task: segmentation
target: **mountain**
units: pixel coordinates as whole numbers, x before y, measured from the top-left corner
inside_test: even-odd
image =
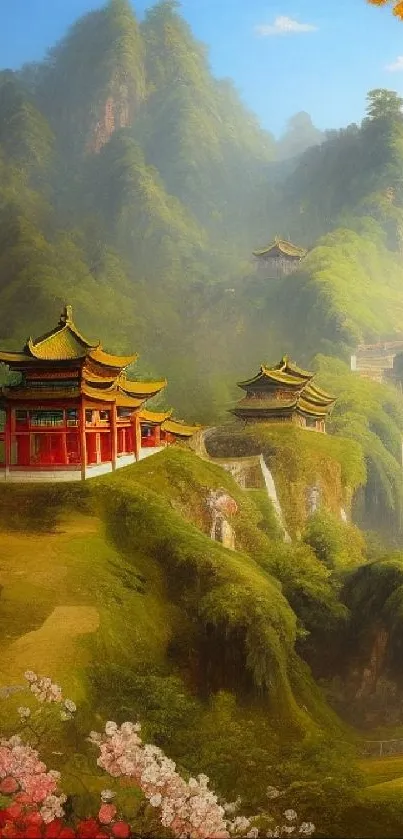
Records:
[[[326,135],[314,126],[312,119],[308,113],[301,111],[296,114],[289,119],[285,132],[281,137],[277,145],[277,160],[288,160],[299,156],[312,147],[320,145],[325,141]]]

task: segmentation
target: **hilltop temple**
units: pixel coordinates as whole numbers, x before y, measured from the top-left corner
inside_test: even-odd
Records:
[[[230,412],[246,423],[267,422],[293,423],[304,428],[325,433],[325,421],[336,400],[313,383],[314,374],[300,369],[285,356],[273,367],[261,366],[259,373],[249,380],[238,383],[239,387],[247,393]]]
[[[253,252],[253,255],[258,262],[261,269],[265,275],[269,274],[268,278],[277,278],[291,274],[298,268],[302,260],[307,255],[307,250],[298,246],[294,245],[290,242],[276,237],[275,241],[263,248]]]
[[[21,352],[0,351],[0,361],[21,375],[19,384],[2,387],[0,394],[0,480],[25,481],[51,480],[56,481],[79,480],[106,473],[135,462],[177,440],[187,440],[198,430],[199,426],[188,426],[173,419],[170,412],[152,412],[143,406],[166,386],[166,380],[147,382],[129,380],[126,375],[126,368],[137,360],[137,354],[117,356],[105,352],[100,343],[92,344],[83,337],[74,324],[71,307],[67,305],[56,328],[35,340],[30,338]]]

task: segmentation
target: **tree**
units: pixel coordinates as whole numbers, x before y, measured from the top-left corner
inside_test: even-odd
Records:
[[[372,120],[379,119],[391,119],[402,120],[402,112],[403,100],[396,92],[385,89],[374,89],[369,92],[367,96],[367,112],[368,118]]]
[[[389,4],[393,3],[393,14],[397,17],[403,20],[403,0],[367,0],[370,4],[378,6],[385,6]]]

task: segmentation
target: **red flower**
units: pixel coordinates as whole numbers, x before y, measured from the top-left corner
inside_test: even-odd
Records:
[[[77,835],[78,839],[95,839],[95,837],[99,831],[99,822],[95,819],[91,818],[80,822],[77,827]]]
[[[42,817],[40,813],[36,811],[32,811],[34,812],[27,813],[24,817],[26,823],[31,826],[40,826],[42,827],[44,823]]]
[[[47,839],[59,839],[60,834],[63,827],[63,822],[59,819],[54,819],[51,823],[47,824],[45,828],[44,835]]]
[[[23,836],[27,839],[41,839],[42,835],[42,828],[38,825],[31,825],[23,828]]]
[[[18,803],[13,803],[4,811],[7,817],[7,820],[14,821],[20,818],[23,814],[23,808]]]
[[[121,821],[115,823],[112,828],[112,835],[118,839],[127,839],[130,835],[130,825],[125,822]]]
[[[62,827],[62,828],[58,836],[58,839],[75,839],[76,835],[75,831],[71,828],[67,827]]]

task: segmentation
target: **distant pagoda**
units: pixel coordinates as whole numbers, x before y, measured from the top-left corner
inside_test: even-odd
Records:
[[[273,279],[288,275],[294,272],[299,266],[301,261],[306,255],[308,251],[285,240],[276,237],[274,242],[263,248],[253,252],[253,256],[257,259],[266,276]]]
[[[261,366],[259,373],[251,379],[238,383],[239,387],[247,393],[230,412],[246,423],[266,422],[284,422],[293,423],[301,427],[325,433],[325,421],[336,400],[313,383],[314,374],[300,369],[285,356],[273,367]]]
[[[21,352],[0,351],[0,361],[21,375],[20,383],[0,388],[0,480],[25,481],[58,481],[79,480],[113,471],[143,458],[178,440],[189,440],[201,427],[185,424],[172,418],[171,412],[156,412],[145,409],[145,403],[164,389],[167,383],[165,379],[149,382],[127,379],[126,368],[137,360],[137,354],[119,356],[106,352],[99,342],[91,343],[80,333],[74,323],[71,306],[66,306],[57,327],[35,340],[29,339]]]

